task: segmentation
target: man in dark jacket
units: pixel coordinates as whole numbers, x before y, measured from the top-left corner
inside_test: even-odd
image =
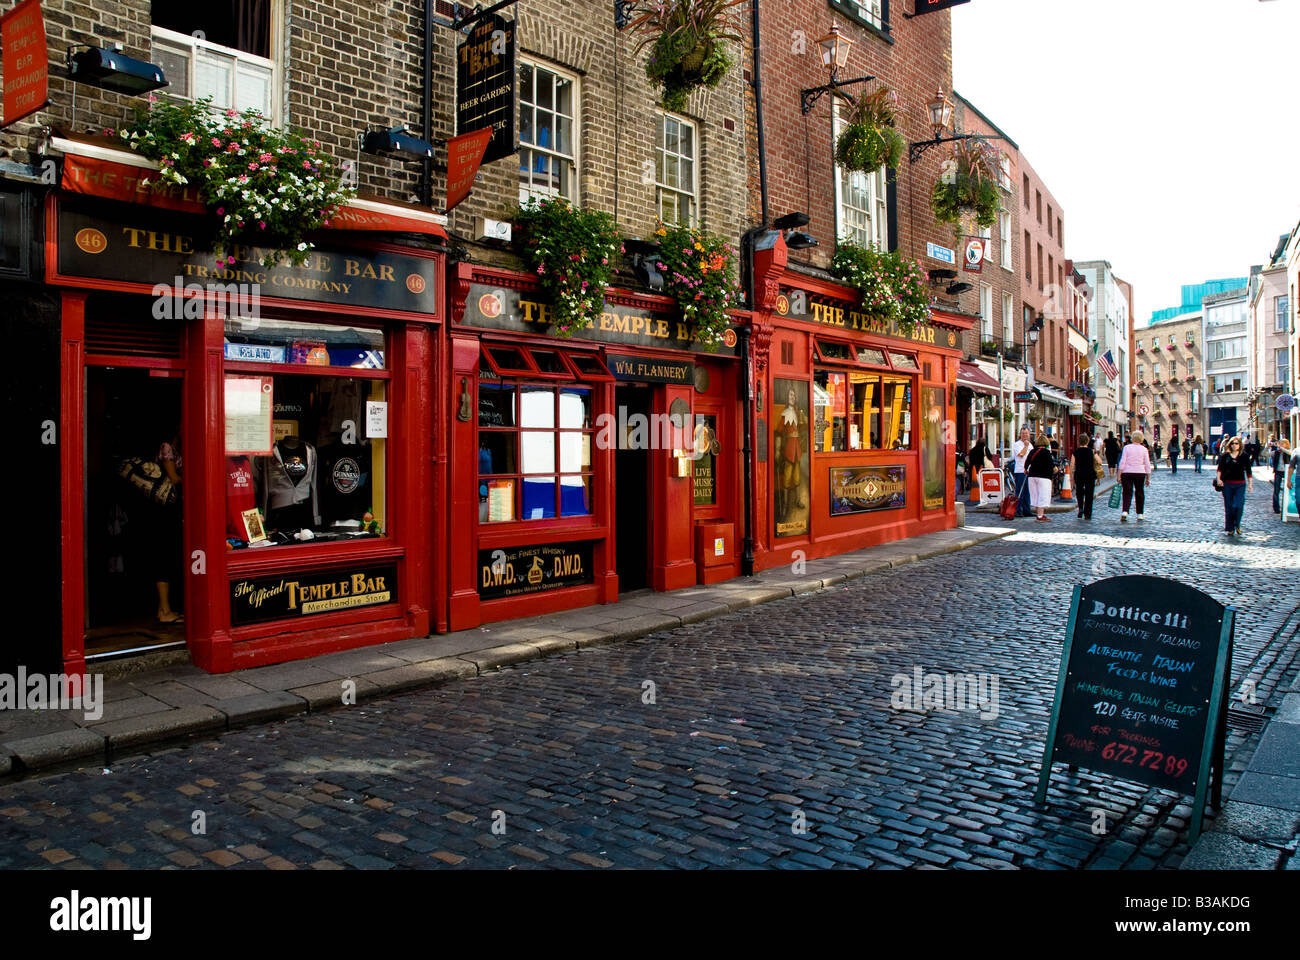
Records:
[[[1104,452],[1109,474],[1113,478],[1116,474],[1116,468],[1120,458],[1121,446],[1118,440],[1116,439],[1113,431],[1109,431],[1103,446]]]
[[[1291,457],[1290,440],[1283,438],[1278,443],[1271,456],[1270,465],[1273,471],[1273,511],[1279,515],[1282,511],[1281,500],[1284,475]]]

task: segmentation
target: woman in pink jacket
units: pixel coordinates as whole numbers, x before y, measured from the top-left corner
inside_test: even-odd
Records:
[[[1118,466],[1118,470],[1123,493],[1121,522],[1127,522],[1131,499],[1136,498],[1136,519],[1140,522],[1143,518],[1145,495],[1145,488],[1149,483],[1153,467],[1149,452],[1143,443],[1144,437],[1141,431],[1135,431],[1131,436],[1129,442],[1123,447]]]

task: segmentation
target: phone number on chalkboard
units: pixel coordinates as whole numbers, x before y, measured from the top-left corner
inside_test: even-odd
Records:
[[[1186,772],[1188,765],[1187,760],[1151,750],[1141,750],[1141,759],[1137,760],[1139,752],[1137,747],[1112,741],[1103,748],[1101,754],[1102,759],[1128,764],[1137,761],[1138,765],[1159,771],[1163,767],[1165,773],[1171,776],[1181,776]]]

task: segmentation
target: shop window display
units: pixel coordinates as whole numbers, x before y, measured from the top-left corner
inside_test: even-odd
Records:
[[[912,445],[911,424],[912,391],[910,378],[852,370],[836,371],[817,369],[814,375],[814,450],[819,453],[867,450],[891,450],[910,449]]]
[[[288,322],[230,320],[226,328],[225,425],[226,442],[227,534],[232,547],[261,547],[379,536],[385,532],[388,391],[383,331],[348,327]],[[348,375],[339,368],[368,371],[366,376]]]
[[[511,382],[485,382],[480,383],[478,409],[480,522],[488,523],[584,516],[591,514],[593,419],[591,387],[583,385],[560,386]]]

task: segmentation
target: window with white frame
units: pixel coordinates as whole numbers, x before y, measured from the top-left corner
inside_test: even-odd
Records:
[[[885,179],[885,166],[871,173],[847,170],[836,164],[836,179],[837,238],[865,247],[875,247],[884,251],[888,246]],[[847,122],[842,115],[843,106],[837,98],[832,105],[834,134],[837,140]]]
[[[1014,299],[1011,293],[1005,292],[1002,295],[1002,327],[1003,331],[1002,336],[1004,342],[1010,343],[1014,341],[1013,321]]]
[[[577,110],[577,78],[555,68],[521,60],[518,67],[519,106],[519,127],[520,201],[533,196],[544,197],[560,196],[573,199],[576,193],[577,151],[575,129]]]
[[[1275,332],[1286,332],[1289,328],[1289,308],[1288,297],[1285,295],[1274,297]]]
[[[692,226],[696,221],[698,136],[695,125],[690,121],[668,114],[659,114],[656,147],[656,207],[659,220],[668,225]]]
[[[980,312],[982,337],[987,340],[992,340],[992,287],[988,284],[980,283]]]
[[[1275,349],[1275,374],[1274,383],[1281,384],[1284,388],[1289,387],[1290,380],[1289,359],[1288,349],[1284,347]]]
[[[888,0],[830,0],[830,5],[839,9],[853,17],[882,30],[888,30]]]
[[[1013,269],[1012,250],[1012,235],[1011,216],[1008,210],[1000,210],[999,216],[1000,261],[1002,266],[1009,270]]]
[[[211,5],[196,4],[187,0],[153,0],[151,7],[152,37],[151,59],[161,67],[169,83],[162,93],[172,97],[195,100],[211,97],[213,109],[254,109],[275,123],[278,119],[280,75],[275,60],[279,6],[274,0],[235,0],[218,14]]]
[[[1005,153],[999,153],[999,186],[1006,191],[1011,191],[1012,187],[1010,172],[1010,157]]]

